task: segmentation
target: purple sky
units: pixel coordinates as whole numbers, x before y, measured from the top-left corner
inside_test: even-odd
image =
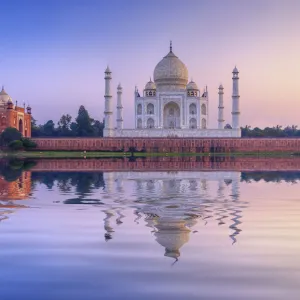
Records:
[[[299,124],[300,94],[299,90],[300,68],[300,1],[295,0],[285,1],[269,0],[253,1],[204,1],[196,0],[178,1],[174,0],[146,1],[97,1],[85,0],[43,1],[11,0],[1,3],[2,13],[0,24],[2,31],[0,51],[0,82],[13,99],[31,104],[34,116],[40,124],[52,118],[56,123],[62,114],[67,113],[76,116],[79,106],[83,103],[93,118],[102,119],[104,106],[104,71],[108,63],[113,73],[114,108],[116,103],[116,89],[118,82],[122,83],[125,127],[133,127],[134,104],[133,93],[136,84],[141,92],[157,64],[169,50],[169,40],[173,40],[173,52],[188,66],[189,74],[201,89],[208,84],[210,100],[210,127],[216,127],[218,91],[219,83],[224,85],[225,115],[226,122],[231,123],[231,72],[236,64],[240,72],[241,125],[264,126]]]

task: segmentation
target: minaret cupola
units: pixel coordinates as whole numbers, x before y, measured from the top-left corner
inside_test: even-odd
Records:
[[[152,80],[150,76],[150,81],[145,85],[144,94],[145,97],[151,97],[156,96],[156,86],[154,82]]]
[[[26,109],[27,110],[27,114],[31,114],[31,106],[29,104]]]

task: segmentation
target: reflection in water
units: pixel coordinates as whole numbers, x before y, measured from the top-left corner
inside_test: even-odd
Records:
[[[1,257],[0,287],[2,299],[58,299],[69,298],[74,300],[123,299],[230,299],[234,300],[243,299],[299,299],[299,243],[300,221],[299,184],[291,184],[299,180],[299,172],[274,172],[204,171],[199,169],[191,171],[166,171],[140,172],[120,168],[120,172],[99,172],[100,168],[92,172],[56,172],[40,170],[15,177],[16,173],[8,170],[1,176],[0,223]],[[290,183],[270,184],[264,181],[278,182],[286,179]],[[73,168],[75,163],[63,163]]]
[[[180,250],[184,244],[188,243],[191,233],[198,233],[192,229],[201,219],[205,226],[211,218],[217,221],[219,225],[227,225],[230,230],[229,236],[233,244],[237,242],[237,236],[242,231],[241,227],[242,209],[247,207],[247,203],[240,203],[239,198],[239,192],[240,172],[174,172],[170,174],[165,172],[105,172],[103,177],[105,188],[102,201],[107,209],[103,210],[105,214],[104,222],[105,240],[108,241],[112,239],[117,226],[124,217],[122,211],[129,207],[133,207],[134,221],[137,225],[141,225],[141,218],[154,236],[157,243],[164,248],[164,255],[177,261],[180,256]],[[123,197],[119,192],[121,186]]]
[[[46,185],[50,189],[57,187],[64,195],[74,194],[78,197],[66,199],[61,203],[72,205],[80,205],[87,204],[96,206],[100,205],[105,216],[103,221],[105,230],[104,239],[108,241],[114,238],[116,227],[123,224],[125,216],[124,210],[130,208],[136,224],[148,227],[155,238],[156,242],[164,248],[164,255],[177,261],[180,256],[180,250],[184,244],[188,243],[191,233],[198,233],[193,228],[198,222],[202,222],[204,226],[215,220],[219,226],[226,226],[230,229],[229,236],[233,244],[237,243],[239,235],[242,231],[242,222],[243,210],[247,208],[248,204],[239,200],[240,192],[239,185],[241,181],[251,182],[253,180],[277,181],[284,180],[295,182],[300,176],[300,172],[231,172],[227,171],[221,172],[210,171],[178,172],[174,171],[168,172],[44,172],[35,172],[25,171],[13,181],[9,182],[2,177],[0,179],[0,200],[2,199],[0,206],[0,220],[6,219],[8,214],[12,212],[17,208],[26,207],[11,201],[13,199],[24,199],[30,196],[31,190],[37,183]],[[102,191],[102,198],[91,198],[96,189]]]

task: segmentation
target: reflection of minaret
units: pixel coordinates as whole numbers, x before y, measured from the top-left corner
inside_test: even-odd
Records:
[[[124,192],[123,185],[123,180],[121,178],[117,178],[116,181],[116,189],[118,193],[122,193]]]
[[[116,219],[116,223],[117,225],[121,225],[123,223],[122,219],[126,217],[122,214],[121,209],[117,209],[116,212],[118,217]]]
[[[232,207],[228,209],[232,218],[233,223],[228,227],[233,230],[233,232],[230,236],[233,242],[232,244],[236,243],[237,241],[237,235],[242,231],[238,226],[242,223],[240,220],[242,217],[241,213],[243,212],[238,208],[239,194],[239,185],[240,177],[236,178],[232,181],[231,189]]]
[[[217,208],[218,212],[216,213],[218,217],[216,220],[218,221],[218,225],[223,225],[225,224],[224,220],[228,217],[226,208],[224,206],[224,199],[225,201],[224,192],[224,188],[225,190],[224,183],[224,182],[221,178],[218,182],[217,198],[218,202],[221,202],[221,207]]]
[[[112,218],[114,215],[113,211],[111,210],[105,210],[104,212],[106,216],[104,219],[104,230],[106,231],[104,237],[105,237],[105,241],[112,239],[112,234],[114,231],[110,223]]]
[[[107,193],[109,194],[113,192],[114,182],[114,176],[113,172],[104,172],[103,175],[104,182],[106,194]]]

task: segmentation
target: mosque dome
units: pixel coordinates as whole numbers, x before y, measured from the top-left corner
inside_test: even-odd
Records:
[[[150,77],[150,81],[146,84],[145,89],[146,90],[152,90],[156,89],[156,85],[155,84],[151,79]]]
[[[175,86],[180,89],[185,89],[188,81],[188,70],[184,63],[173,53],[172,48],[172,43],[170,46],[170,51],[156,66],[154,70],[154,81],[157,87],[158,88],[162,87],[168,88],[171,86]]]
[[[10,100],[11,100],[10,96],[8,95],[4,89],[3,85],[2,88],[2,89],[0,93],[0,104],[5,104]]]
[[[191,80],[188,84],[186,88],[189,90],[199,90],[197,84],[193,81]]]

